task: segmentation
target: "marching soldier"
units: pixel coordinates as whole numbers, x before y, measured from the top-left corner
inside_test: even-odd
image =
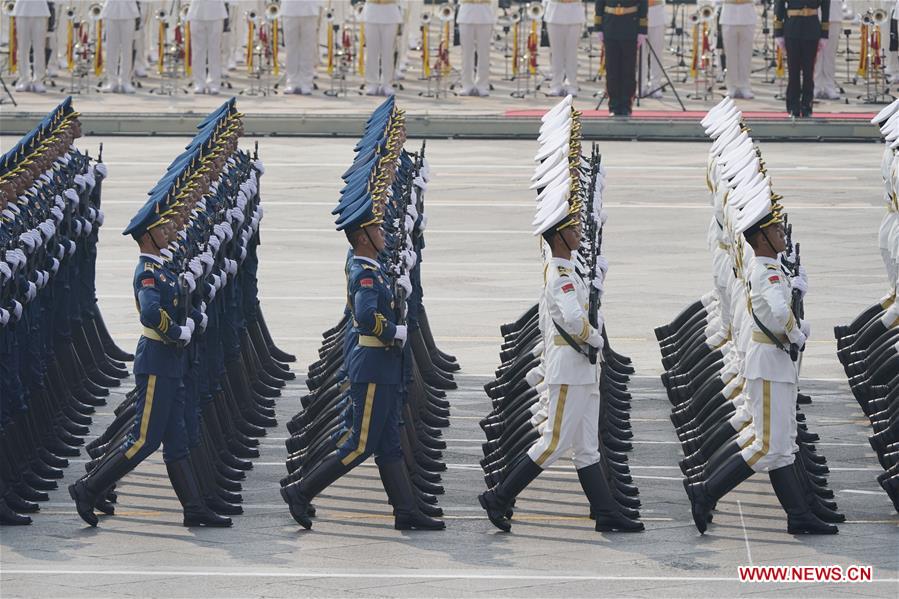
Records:
[[[495,0],[461,0],[457,16],[462,54],[461,85],[460,95],[488,96],[490,88],[490,67],[491,38],[496,18],[497,6]]]
[[[786,91],[786,111],[795,117],[812,117],[814,92],[814,68],[817,55],[823,50],[828,42],[830,20],[829,16],[830,4],[825,0],[775,0],[774,35],[776,44],[786,53],[788,64],[788,83]]]
[[[193,90],[195,94],[207,93],[215,96],[220,92],[222,51],[221,44],[224,22],[228,15],[224,0],[192,0],[188,10],[187,21],[190,27],[191,41],[191,66],[194,82]]]
[[[727,94],[734,98],[752,99],[754,96],[751,89],[751,72],[753,45],[755,39],[756,23],[758,17],[754,0],[723,0],[720,16],[720,21],[725,56],[727,61],[726,78]]]
[[[648,22],[647,17],[648,5],[647,0],[597,0],[595,6],[595,23],[599,31],[599,41],[605,48],[607,88],[606,93],[609,100],[610,112],[617,116],[629,116],[632,112],[632,105],[636,84],[636,61],[637,51],[643,44],[646,38]]]
[[[547,33],[549,38],[552,73],[551,85],[548,95],[553,96],[577,95],[579,90],[577,81],[578,59],[578,45],[585,20],[584,6],[580,0],[547,0],[544,21],[547,25]]]
[[[374,454],[384,488],[393,507],[396,530],[442,530],[445,523],[424,515],[418,507],[403,454],[400,420],[403,404],[405,370],[412,365],[404,360],[407,324],[398,324],[406,299],[395,296],[390,284],[393,276],[379,258],[385,247],[384,221],[388,191],[395,180],[397,164],[405,137],[401,114],[394,111],[391,100],[375,112],[351,171],[358,170],[364,177],[360,184],[347,183],[340,205],[332,212],[338,215],[337,230],[344,232],[352,248],[347,265],[347,307],[353,321],[344,338],[346,375],[348,379],[351,410],[347,417],[347,432],[336,441],[336,449],[316,464],[308,464],[309,470],[301,479],[282,486],[281,494],[296,522],[308,530],[312,525],[311,501],[328,486]],[[408,276],[397,277],[396,284],[408,294],[413,288]]]
[[[285,46],[287,51],[285,93],[307,95],[312,94],[315,68],[318,57],[318,25],[321,8],[321,0],[281,0],[281,17],[283,21]]]
[[[135,89],[131,83],[132,73],[132,55],[135,37],[135,21],[141,17],[136,0],[105,0],[101,13],[101,17],[105,24],[107,50],[106,61],[106,81],[101,90],[107,92],[135,93]]]
[[[211,511],[203,500],[197,478],[190,465],[183,390],[184,348],[191,340],[196,328],[206,320],[204,315],[194,308],[188,316],[187,306],[179,305],[182,293],[179,281],[163,258],[163,251],[171,242],[175,233],[168,218],[175,208],[171,196],[167,193],[151,198],[134,217],[123,233],[134,238],[141,251],[133,282],[133,289],[143,331],[135,353],[134,373],[137,387],[136,417],[131,431],[121,444],[108,450],[96,467],[68,488],[80,517],[92,527],[99,523],[94,511],[111,487],[163,444],[164,458],[171,483],[184,509],[184,526],[231,527],[231,518],[222,517]]]
[[[15,39],[17,48],[16,63],[19,75],[15,88],[18,92],[32,91],[38,93],[46,93],[46,88],[42,81],[47,70],[45,57],[48,23],[50,12],[46,0],[16,0],[12,13],[15,25]],[[33,56],[33,63],[28,57]]]
[[[815,90],[815,97],[820,99],[839,100],[841,90],[836,78],[836,61],[838,46],[836,36],[833,41],[829,40],[819,55],[815,65],[815,74],[814,78]],[[839,32],[842,27],[842,10],[840,1],[828,0],[830,2],[829,9],[829,27],[831,31]],[[895,56],[895,51],[889,51],[888,56]]]
[[[365,24],[365,95],[374,95],[391,96],[395,93],[393,85],[395,70],[394,58],[396,47],[398,27],[402,22],[402,15],[397,0],[368,0],[363,8],[362,20]]]

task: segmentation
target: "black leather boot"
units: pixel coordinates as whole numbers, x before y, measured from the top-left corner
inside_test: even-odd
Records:
[[[349,471],[348,467],[343,464],[335,453],[324,460],[303,478],[298,481],[281,488],[281,496],[288,505],[292,516],[296,522],[308,530],[312,527],[311,515],[309,510],[312,499],[331,484]]]
[[[479,502],[493,524],[502,531],[507,532],[511,531],[511,524],[506,516],[513,500],[543,471],[530,457],[524,454],[509,472],[500,484],[478,496]]]
[[[198,482],[190,466],[188,457],[165,465],[173,488],[183,507],[184,514],[183,523],[184,527],[198,526],[221,527],[229,527],[233,524],[230,518],[221,516],[212,511],[203,500]]]
[[[98,523],[98,519],[93,510],[98,500],[105,491],[127,474],[136,464],[127,459],[122,450],[117,450],[104,457],[97,467],[68,487],[70,497],[75,501],[77,513],[89,525],[95,527]]]
[[[627,517],[620,512],[611,492],[600,463],[597,463],[577,470],[579,480],[591,507],[591,511],[595,518],[595,531],[600,532],[639,532],[644,530],[643,523]]]
[[[691,484],[685,478],[684,485],[685,489],[691,502],[691,509],[695,525],[702,535],[706,531],[711,513],[717,501],[753,474],[753,470],[748,466],[740,453],[732,454],[719,468],[713,471],[704,482]]]
[[[770,471],[769,476],[776,495],[788,516],[788,533],[793,534],[835,534],[839,531],[836,526],[822,522],[810,509],[806,500],[804,488],[793,465],[786,466]]]
[[[384,487],[394,511],[396,530],[444,530],[446,525],[443,521],[431,518],[420,512],[415,502],[409,474],[402,460],[397,460],[386,464],[378,463],[379,473]]]

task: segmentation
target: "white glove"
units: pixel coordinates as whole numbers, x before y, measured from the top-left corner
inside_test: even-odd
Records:
[[[4,326],[9,322],[10,318],[10,314],[7,310],[0,308],[0,326]]]
[[[805,296],[808,290],[808,284],[806,279],[805,281],[802,277],[798,276],[792,279],[791,282],[792,289],[799,291],[802,297],[806,297]]]
[[[417,220],[418,216],[418,212],[414,204],[410,203],[407,207],[407,215],[412,218],[413,221]]]
[[[258,170],[260,175],[264,174],[265,170],[264,166],[262,161],[258,159],[253,161],[253,164],[254,168]]]
[[[106,178],[108,175],[108,169],[106,163],[97,163],[93,166],[95,173],[99,174],[101,178]]]
[[[603,31],[599,31],[598,34],[598,42],[601,44],[605,43],[604,42],[604,33]]]
[[[776,48],[780,49],[781,51],[785,51],[785,39],[782,37],[777,37],[776,36],[775,41]]]
[[[608,260],[605,256],[599,255],[601,256],[597,256],[597,268],[602,274],[604,278],[607,273],[609,268],[609,264]]]
[[[186,320],[185,325],[190,331],[192,335],[193,331],[194,332],[196,325],[195,321],[191,318],[189,316]]]
[[[186,344],[190,342],[192,335],[192,329],[186,326],[180,328],[179,340]],[[193,323],[189,318],[188,321],[189,323]]]
[[[188,288],[188,293],[193,293],[196,287],[196,282],[194,276],[191,272],[181,274],[183,279],[187,284]]]
[[[396,325],[396,331],[393,339],[400,341],[401,346],[405,345],[408,333],[406,325]]]
[[[4,261],[0,261],[0,276],[4,279],[8,280],[12,278],[12,270],[8,264]]]
[[[52,263],[51,270],[54,275],[58,272],[58,269],[60,265],[60,262],[56,257],[52,258]]]
[[[73,255],[76,250],[77,247],[73,240],[66,240],[68,241],[67,254],[69,256]]]
[[[419,231],[424,232],[427,226],[428,220],[428,218],[426,214],[421,214],[421,221],[419,225]]]
[[[37,291],[37,287],[34,282],[28,281],[27,284],[27,290],[25,296],[25,302],[30,303],[36,296]]]
[[[215,236],[218,240],[220,242],[224,241],[227,236],[225,232],[225,228],[220,224],[216,224],[213,228],[213,232]]]
[[[23,310],[22,304],[16,300],[13,300],[13,305],[12,316],[11,320],[14,322],[18,322],[21,318]]]
[[[74,220],[73,218],[74,231],[74,235],[77,237],[81,236],[82,227],[82,223],[80,218],[75,218]]]
[[[207,296],[208,301],[211,302],[214,300],[217,290],[217,288],[214,282],[210,284]]]
[[[103,225],[105,221],[105,215],[102,209],[98,210],[97,209],[96,222],[96,223],[98,227]]]
[[[227,272],[232,275],[235,275],[237,271],[237,262],[232,259],[226,259]]]
[[[410,296],[412,292],[412,286],[411,281],[408,275],[401,275],[397,280],[397,284],[405,291],[406,297]]]
[[[204,271],[208,275],[211,271],[212,267],[214,263],[214,260],[212,256],[209,252],[205,252],[200,255],[199,259],[204,266],[205,266]]]
[[[417,254],[412,250],[405,250],[402,254],[407,270],[412,270],[417,262]]]
[[[84,224],[84,234],[85,236],[89,236],[91,234],[93,226],[91,222],[89,221],[85,221]]]
[[[64,219],[64,214],[62,210],[58,206],[54,206],[51,210],[51,213],[58,224]]]
[[[73,205],[77,207],[80,202],[80,198],[77,192],[72,188],[68,188],[62,193]],[[77,174],[75,178],[77,184],[78,179]]]
[[[806,320],[802,320],[800,324],[802,332],[807,341],[810,337],[810,323]]]
[[[245,260],[247,255],[247,251],[245,247],[240,247],[239,250],[240,250],[239,255],[239,261],[241,264]]]
[[[78,185],[83,191],[87,186],[87,179],[84,175],[76,174],[73,179],[76,185]]]
[[[208,318],[206,314],[202,313],[201,319],[199,325],[199,329],[200,333],[205,332],[208,322]]]
[[[598,329],[592,329],[590,334],[587,339],[587,344],[599,350],[603,349],[604,342],[601,333]]]
[[[20,241],[25,244],[27,253],[30,255],[33,251],[36,244],[34,239],[32,235],[30,235],[30,231],[21,234],[19,238]]]
[[[198,257],[194,257],[189,261],[188,266],[190,271],[194,277],[200,277],[203,273],[203,265],[201,259]]]
[[[590,284],[602,294],[604,291],[604,282],[603,277],[599,274]]]
[[[404,221],[405,230],[407,231],[411,231],[413,230],[415,221],[414,220],[409,214],[407,214]]]

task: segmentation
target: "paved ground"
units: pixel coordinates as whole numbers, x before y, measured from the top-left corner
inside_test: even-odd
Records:
[[[878,145],[766,144],[762,148],[777,190],[783,194],[812,280],[807,307],[814,337],[804,363],[804,389],[816,398],[806,413],[832,468],[830,481],[849,520],[832,538],[795,538],[786,534],[784,517],[765,479],[757,476],[722,501],[714,528],[703,538],[693,528],[676,463],[680,456],[657,375],[661,368],[652,332],[711,285],[704,237],[709,217],[703,176],[704,144],[608,143],[601,145],[610,174],[607,202],[610,217],[604,247],[611,264],[605,307],[612,344],[635,361],[633,422],[636,442],[631,464],[641,495],[646,533],[628,536],[596,534],[586,518],[586,505],[569,464],[557,465],[523,494],[512,535],[499,534],[483,517],[474,497],[484,487],[478,463],[483,436],[476,422],[489,408],[481,387],[497,364],[498,325],[516,318],[534,299],[541,278],[535,240],[529,235],[533,198],[526,188],[533,143],[440,141],[427,145],[435,176],[427,196],[430,223],[425,268],[426,302],[439,344],[461,361],[460,389],[449,395],[453,408],[442,503],[450,529],[441,533],[399,533],[390,528],[389,512],[373,468],[366,465],[332,487],[317,503],[321,515],[312,532],[299,532],[276,493],[285,455],[283,426],[271,431],[244,488],[246,514],[229,530],[187,530],[180,527],[180,512],[158,457],[151,458],[121,485],[119,513],[94,530],[83,527],[63,490],[54,492],[30,528],[0,530],[0,595],[5,597],[486,596],[524,597],[765,595],[894,597],[899,589],[896,514],[874,480],[879,466],[866,442],[864,417],[849,396],[830,338],[833,325],[845,322],[883,294],[885,284],[874,237],[881,217]],[[339,318],[344,240],[331,229],[330,207],[338,189],[338,177],[350,160],[353,141],[263,139],[259,147],[268,168],[262,182],[265,206],[261,276],[262,303],[278,343],[299,356],[298,373],[313,359],[321,333]],[[111,175],[104,187],[106,225],[101,244],[98,281],[101,306],[116,338],[128,348],[137,340],[129,284],[135,247],[118,233],[185,140],[176,138],[87,138],[83,148],[104,140]],[[735,581],[737,565],[872,565],[877,582],[866,584],[742,584]],[[298,382],[288,387],[278,406],[280,423],[296,411],[303,386]],[[104,409],[91,431],[97,433],[109,422],[111,409]],[[75,462],[63,486],[83,468]]]

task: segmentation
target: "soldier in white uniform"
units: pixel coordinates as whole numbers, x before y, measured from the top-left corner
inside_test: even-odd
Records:
[[[714,504],[755,472],[768,472],[773,488],[788,517],[788,533],[793,534],[835,534],[838,528],[823,522],[810,510],[803,485],[794,466],[797,434],[796,407],[798,376],[797,364],[791,358],[791,346],[802,349],[809,335],[808,323],[795,319],[791,307],[793,285],[778,261],[779,254],[787,248],[779,205],[772,198],[770,188],[766,188],[745,204],[742,211],[732,217],[736,234],[742,234],[751,247],[753,257],[748,263],[746,277],[749,288],[750,332],[743,371],[747,406],[752,418],[752,435],[741,451],[730,456],[701,483],[683,482],[691,503],[694,522],[700,532],[705,533]],[[800,287],[807,288],[807,282],[802,280]]]
[[[402,20],[402,15],[397,0],[369,0],[365,3],[362,20],[365,24],[365,94],[370,95],[382,95],[389,96],[394,94],[393,86],[395,67],[395,55],[398,27]]]
[[[817,98],[822,99],[836,100],[840,99],[840,87],[837,82],[836,75],[838,43],[838,35],[842,27],[842,3],[838,0],[830,0],[829,20],[831,24],[830,31],[835,32],[834,39],[828,39],[823,49],[819,52],[815,67],[815,94]]]
[[[190,23],[191,43],[191,66],[194,83],[193,91],[197,94],[206,93],[213,95],[219,94],[221,82],[221,67],[222,53],[221,44],[224,22],[228,14],[223,0],[191,0],[186,20]]]
[[[147,77],[149,68],[148,55],[150,44],[148,44],[148,39],[154,32],[158,32],[158,24],[155,19],[154,2],[147,0],[136,0],[140,14],[139,21],[135,23],[134,54],[133,75],[138,78],[143,78]]]
[[[287,53],[286,70],[286,86],[284,91],[289,94],[296,93],[307,95],[312,93],[315,68],[317,60],[318,44],[318,27],[321,4],[321,0],[281,0],[281,16],[283,23],[285,48]]]
[[[754,97],[751,87],[751,74],[753,45],[756,31],[757,11],[753,0],[723,0],[720,15],[720,22],[727,67],[725,81],[728,93],[731,97],[749,99]]]
[[[579,90],[577,81],[578,61],[578,44],[585,21],[584,4],[579,0],[545,0],[545,11],[544,20],[547,25],[550,48],[552,75],[549,96],[577,95]]]
[[[664,39],[666,20],[666,9],[665,0],[648,0],[647,23],[647,38],[653,49],[660,60],[664,60]],[[657,99],[662,98],[663,94],[660,88],[661,84],[661,70],[648,47],[644,48],[642,58],[643,80],[644,93],[651,92],[650,96]]]
[[[48,24],[50,13],[46,0],[16,0],[12,13],[15,20],[18,70],[19,75],[15,88],[17,92],[33,91],[39,93],[46,93],[46,88],[42,82],[46,71],[45,55]],[[33,49],[34,63],[30,65],[29,54]]]
[[[135,89],[131,83],[132,71],[132,54],[134,45],[135,29],[135,20],[139,14],[136,0],[105,0],[101,12],[101,18],[105,23],[106,41],[105,74],[106,80],[101,89],[106,92],[134,93]]]
[[[489,87],[491,39],[494,25],[496,20],[497,6],[496,0],[461,0],[457,16],[462,54],[461,87],[460,95],[468,95],[489,96]],[[477,66],[474,60],[477,55]]]
[[[402,24],[398,50],[398,78],[402,79],[408,67],[410,60],[420,60],[420,53],[415,50],[420,47],[421,39],[420,22],[424,4],[424,0],[403,0],[401,4],[402,16]]]

